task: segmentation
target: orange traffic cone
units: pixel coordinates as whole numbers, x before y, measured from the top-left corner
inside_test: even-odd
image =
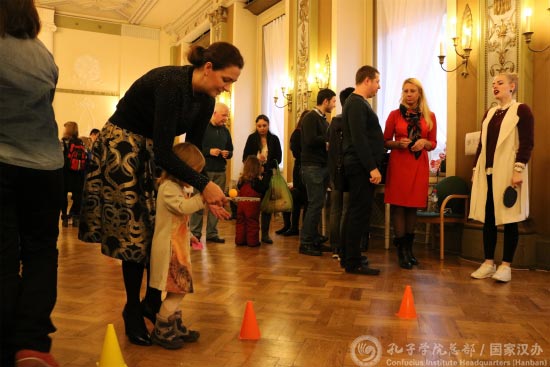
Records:
[[[240,333],[239,335],[239,339],[244,340],[256,340],[260,339],[260,332],[255,315],[252,301],[247,301],[244,315]]]
[[[416,319],[417,317],[414,304],[414,300],[411,287],[410,285],[407,285],[405,289],[400,308],[398,313],[396,313],[397,316],[404,319]]]
[[[116,334],[113,324],[108,324],[106,332],[102,351],[99,363],[97,363],[98,367],[127,367],[122,355]]]

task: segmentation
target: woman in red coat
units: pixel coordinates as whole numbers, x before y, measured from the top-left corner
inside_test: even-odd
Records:
[[[392,218],[394,230],[394,242],[398,251],[398,259],[400,267],[407,269],[411,269],[413,265],[419,264],[412,252],[412,245],[414,241],[414,230],[416,223],[416,210],[426,206],[429,180],[429,158],[427,152],[433,150],[436,146],[436,135],[437,131],[435,115],[430,111],[421,83],[416,78],[408,78],[403,82],[400,108],[391,112],[387,120],[384,133],[385,147],[391,151],[387,174],[385,192],[385,203],[392,204]]]

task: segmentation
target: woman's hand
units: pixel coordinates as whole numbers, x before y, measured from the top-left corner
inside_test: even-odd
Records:
[[[231,214],[225,210],[222,206],[214,205],[208,205],[208,209],[216,218],[221,219],[229,219],[231,216]]]
[[[411,151],[416,152],[416,151],[420,151],[424,149],[428,149],[426,145],[431,144],[425,139],[418,139],[415,143],[411,148]]]
[[[396,141],[397,145],[397,148],[402,149],[407,149],[410,143],[411,143],[411,139],[407,138],[403,138],[401,139]]]
[[[523,174],[524,173],[515,171],[513,172],[512,181],[512,186],[515,187],[516,187],[522,184],[523,180]]]
[[[205,188],[201,194],[208,205],[213,205],[222,206],[229,201],[228,200],[223,192],[218,185],[211,181],[205,186]]]

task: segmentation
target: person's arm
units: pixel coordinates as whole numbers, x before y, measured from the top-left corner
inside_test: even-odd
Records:
[[[394,140],[395,134],[395,126],[397,121],[395,111],[392,111],[389,115],[386,121],[384,132],[384,137],[385,145],[384,143],[385,148],[390,149],[401,149],[405,148],[398,142],[400,141]]]
[[[295,129],[291,135],[290,140],[290,149],[295,159],[300,159],[301,149],[301,139],[300,130],[296,129]]]
[[[479,158],[482,148],[482,144],[483,138],[482,134],[483,128],[483,122],[486,118],[487,116],[488,110],[487,110],[484,115],[482,119],[482,126],[480,134],[480,137],[476,151],[474,160],[473,164],[473,168],[474,170],[477,165],[477,162]]]
[[[207,177],[194,170],[178,158],[173,151],[173,141],[177,134],[176,127],[181,114],[178,110],[182,108],[181,103],[172,102],[167,104],[166,101],[183,101],[183,94],[180,88],[175,88],[166,83],[159,85],[158,90],[155,96],[154,107],[155,111],[153,125],[153,149],[156,163],[170,174],[179,179],[186,182],[200,191],[204,191],[209,182]],[[202,123],[197,121],[196,123]]]
[[[204,207],[203,200],[200,195],[196,195],[190,198],[186,198],[183,191],[176,183],[168,182],[164,184],[162,192],[163,194],[162,199],[168,210],[172,213],[177,215],[188,214],[192,214]]]
[[[202,150],[201,148],[202,153],[205,157],[212,156],[217,156],[216,154],[212,154],[211,150],[212,148],[216,148],[212,143],[210,126],[208,125],[205,130],[205,131],[202,142]]]
[[[526,164],[530,159],[531,155],[534,145],[534,118],[532,113],[529,107],[525,104],[521,104],[518,108],[518,114],[519,120],[517,126],[519,137],[519,146],[518,151],[516,157],[516,162]]]
[[[315,112],[307,114],[304,118],[302,124],[302,135],[303,143],[307,146],[313,148],[318,147],[325,148],[326,144],[326,132],[323,132]]]
[[[523,183],[523,171],[531,156],[531,154],[534,144],[534,118],[530,109],[526,104],[519,104],[517,113],[519,118],[517,125],[519,140],[519,145],[516,157],[512,179],[512,187]]]
[[[234,146],[233,145],[231,135],[228,129],[226,128],[225,130],[227,135],[227,139],[225,149],[228,152],[226,157],[224,158],[228,159],[231,159],[233,155]]]
[[[351,139],[353,145],[363,167],[369,172],[377,169],[375,158],[374,159],[368,139],[368,126],[369,120],[374,112],[369,109],[365,102],[358,100],[352,100],[347,109],[347,117]]]
[[[268,161],[266,165],[268,169],[276,168],[278,164],[280,164],[282,160],[282,153],[280,141],[276,135],[270,134],[269,138],[270,140],[269,142]],[[276,164],[274,161],[275,159],[277,162]]]
[[[242,162],[244,162],[249,155],[256,155],[257,153],[257,147],[255,143],[255,135],[254,133],[250,135],[249,135],[245,144],[245,146],[243,152]]]
[[[412,152],[424,150],[429,151],[434,150],[437,144],[436,138],[437,134],[437,125],[436,121],[435,114],[431,113],[432,123],[432,129],[427,131],[425,138],[418,139],[411,149]]]

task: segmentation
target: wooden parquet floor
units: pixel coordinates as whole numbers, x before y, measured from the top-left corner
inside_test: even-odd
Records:
[[[159,366],[190,367],[218,366],[222,367],[343,366],[385,366],[550,365],[550,273],[537,271],[514,270],[512,283],[499,284],[490,279],[474,280],[468,276],[479,265],[450,255],[440,263],[437,251],[416,243],[415,251],[421,265],[413,270],[403,270],[396,265],[395,250],[383,250],[382,239],[373,238],[368,256],[372,265],[381,269],[381,275],[376,277],[345,274],[329,253],[317,258],[298,254],[298,238],[272,235],[275,245],[263,245],[259,248],[234,247],[234,220],[219,224],[221,236],[227,239],[226,244],[207,244],[202,251],[192,251],[195,291],[184,299],[182,306],[185,324],[201,332],[201,340],[175,352],[157,346],[141,347],[130,344],[125,336],[121,312],[125,302],[120,262],[101,255],[99,246],[78,241],[75,228],[60,228],[58,299],[52,318],[58,330],[53,335],[53,353],[62,366],[93,367],[100,359],[107,323],[114,325],[127,367],[154,367]],[[256,341],[241,341],[238,337],[247,300],[253,301],[262,339]],[[395,314],[399,309],[406,285],[411,285],[418,318],[411,320],[400,319]],[[282,227],[279,218],[272,225],[272,230]]]

